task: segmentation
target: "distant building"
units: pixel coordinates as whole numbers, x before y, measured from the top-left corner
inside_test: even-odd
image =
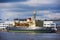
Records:
[[[3,26],[7,27],[8,26],[13,26],[14,24],[14,22],[12,21],[4,21],[6,22],[2,22],[1,21],[0,26],[4,27]]]
[[[3,21],[5,22],[0,22],[0,29],[8,27],[13,27],[14,23],[14,21]]]
[[[43,23],[43,27],[56,27],[56,23],[53,22],[55,21],[44,21]]]

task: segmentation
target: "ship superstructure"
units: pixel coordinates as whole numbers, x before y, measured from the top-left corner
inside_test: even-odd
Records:
[[[36,27],[36,10],[34,10],[34,14],[32,18],[22,19],[14,19],[14,23],[15,25],[13,26],[20,27],[27,27],[32,28]]]

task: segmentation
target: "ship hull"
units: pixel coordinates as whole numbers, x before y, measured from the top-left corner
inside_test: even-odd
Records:
[[[7,29],[6,27],[7,31],[12,32],[29,32],[40,33],[55,33],[56,31],[51,29],[51,28],[40,27],[36,28],[25,28],[13,27],[7,27]]]

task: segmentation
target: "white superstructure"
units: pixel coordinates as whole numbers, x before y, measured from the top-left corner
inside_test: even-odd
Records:
[[[56,27],[56,23],[55,23],[52,21],[44,21],[43,23],[43,27]]]

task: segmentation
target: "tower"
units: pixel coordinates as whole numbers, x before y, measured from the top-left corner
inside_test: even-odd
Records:
[[[36,20],[36,8],[34,11],[33,20]]]

